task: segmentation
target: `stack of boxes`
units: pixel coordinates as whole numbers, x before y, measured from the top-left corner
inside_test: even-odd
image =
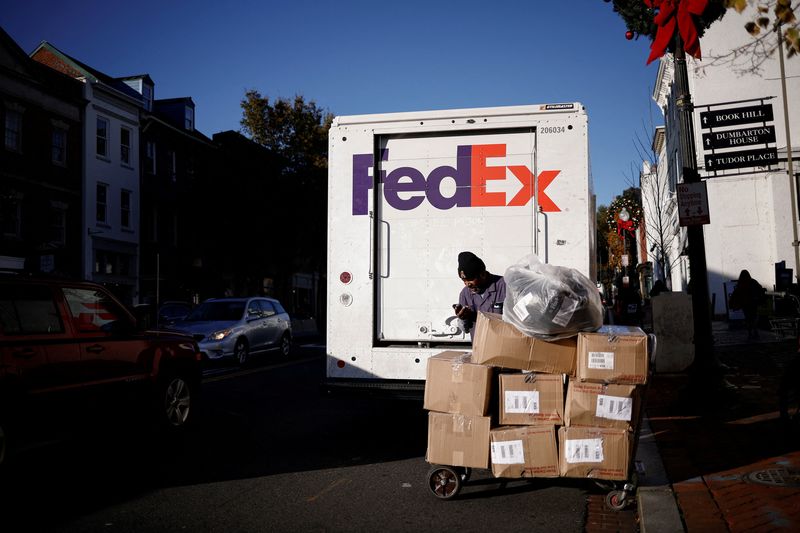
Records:
[[[472,352],[444,352],[429,358],[424,407],[430,411],[427,458],[428,463],[475,468],[491,468],[494,476],[510,478],[537,477],[569,477],[623,480],[628,478],[636,426],[648,372],[647,337],[638,327],[603,326],[596,332],[583,332],[572,338],[551,342],[529,337],[497,315],[479,313]]]

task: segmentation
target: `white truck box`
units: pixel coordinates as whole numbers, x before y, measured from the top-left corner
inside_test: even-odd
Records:
[[[502,275],[507,267],[533,252],[545,262],[574,268],[595,280],[595,202],[588,164],[588,120],[580,102],[491,108],[414,112],[336,117],[329,133],[327,372],[329,390],[336,387],[423,391],[427,358],[445,349],[469,349],[469,335],[462,331],[451,309],[464,285],[457,275],[457,253],[468,249],[483,259],[489,272]]]

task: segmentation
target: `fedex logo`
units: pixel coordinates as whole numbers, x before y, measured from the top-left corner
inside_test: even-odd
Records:
[[[487,166],[487,158],[506,157],[506,144],[457,146],[457,166],[441,166],[434,169],[426,176],[413,167],[399,167],[389,172],[381,171],[380,180],[383,185],[385,201],[397,210],[414,210],[427,199],[436,209],[446,210],[455,207],[525,206],[534,196],[534,175],[525,165]],[[369,172],[374,165],[373,154],[354,154],[353,159],[353,215],[366,215],[368,211],[368,200],[374,184]],[[561,210],[544,192],[561,170],[546,170],[537,175],[538,201],[544,212],[557,212]],[[505,192],[487,191],[487,183],[492,180],[506,180],[507,168],[520,183],[520,190],[508,201]],[[445,178],[454,179],[457,191],[451,196],[445,196],[440,189]],[[381,155],[382,162],[389,159],[389,149],[383,149]]]

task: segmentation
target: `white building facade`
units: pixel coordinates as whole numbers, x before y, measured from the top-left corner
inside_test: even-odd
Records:
[[[138,303],[139,225],[140,180],[139,169],[139,114],[143,104],[141,96],[122,81],[99,72],[70,57],[44,41],[31,55],[33,59],[84,82],[84,97],[88,102],[85,110],[83,132],[83,219],[82,268],[84,278],[106,285],[127,303]]]
[[[792,202],[798,201],[787,170],[787,131],[784,118],[784,105],[788,109],[789,135],[794,142],[792,153],[796,160],[800,149],[797,144],[800,124],[800,57],[784,58],[787,101],[782,98],[781,76],[777,50],[755,70],[752,64],[752,53],[724,59],[732,50],[754,40],[743,27],[754,15],[752,6],[741,15],[731,10],[707,30],[701,41],[703,60],[688,58],[689,86],[695,108],[693,116],[698,171],[706,183],[710,221],[704,228],[709,290],[715,316],[726,313],[726,289],[730,292],[730,280],[736,280],[744,268],[768,290],[773,290],[776,284],[775,265],[782,261],[793,270],[793,282],[798,279],[794,242],[798,224],[797,214],[792,215]],[[775,142],[716,150],[716,154],[776,148],[778,161],[770,166],[751,166],[714,171],[706,163],[706,156],[713,154],[703,143],[703,134],[711,131],[700,122],[701,112],[771,105],[774,120],[718,128],[714,131],[731,131],[751,127],[774,126]],[[673,58],[668,55],[661,59],[653,96],[665,115],[665,133],[662,151],[666,164],[658,172],[666,172],[673,184],[682,182],[679,154],[679,128],[674,89]],[[680,290],[676,274],[672,271],[673,290]],[[768,45],[776,45],[777,37],[770,33]],[[795,161],[795,185],[799,168]]]

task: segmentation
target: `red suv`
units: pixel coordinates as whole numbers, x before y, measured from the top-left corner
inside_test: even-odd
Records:
[[[14,275],[0,275],[0,466],[6,461],[14,431],[27,415],[31,406],[61,405],[62,400],[88,396],[93,401],[112,391],[144,390],[158,420],[164,427],[174,429],[186,426],[195,415],[201,377],[200,351],[192,338],[174,333],[143,330],[137,326],[136,319],[103,287],[94,283],[57,280],[36,280]]]

